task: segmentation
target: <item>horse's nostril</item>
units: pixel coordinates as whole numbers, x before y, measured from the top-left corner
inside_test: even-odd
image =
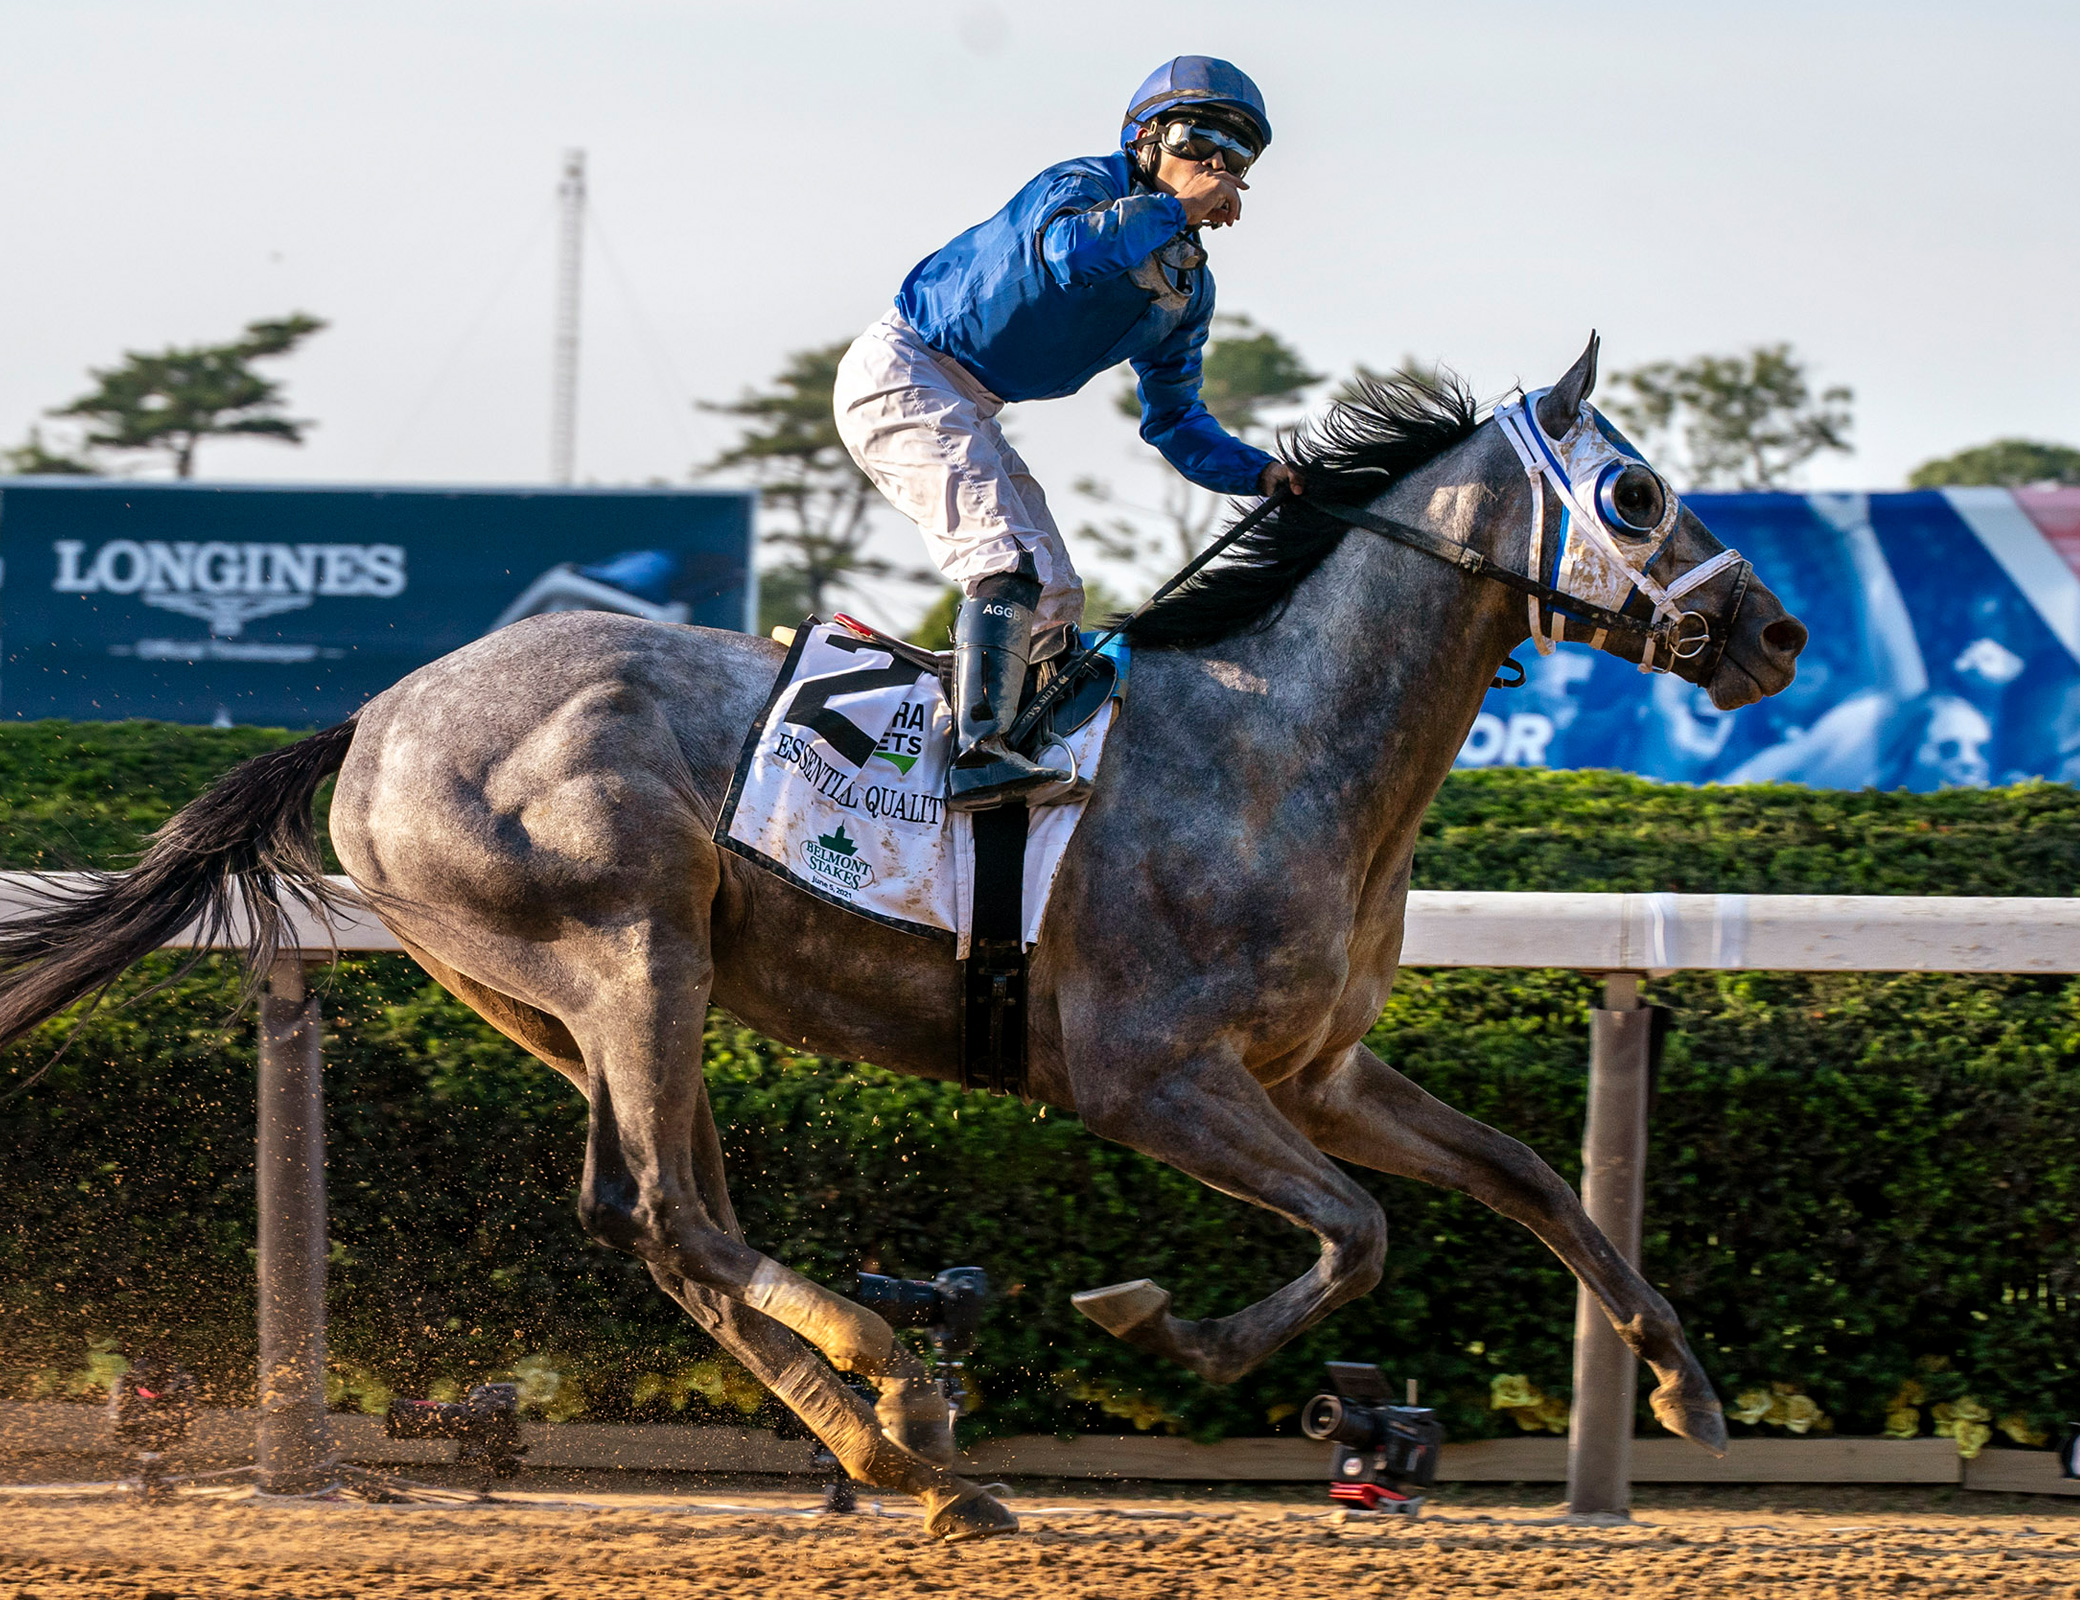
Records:
[[[1795,618],[1786,616],[1769,624],[1762,631],[1763,642],[1774,652],[1795,656],[1802,651],[1808,640],[1809,634],[1807,628]]]

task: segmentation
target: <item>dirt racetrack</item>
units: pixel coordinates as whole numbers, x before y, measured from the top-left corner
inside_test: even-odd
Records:
[[[595,1487],[532,1488],[523,1504],[453,1509],[188,1497],[157,1508],[119,1497],[64,1498],[14,1489],[0,1495],[0,1600],[158,1600],[259,1595],[324,1600],[511,1594],[530,1600],[672,1600],[684,1596],[959,1596],[966,1600],[1125,1600],[1207,1596],[1334,1600],[1393,1595],[1683,1596],[1683,1600],[1859,1600],[1866,1596],[2080,1596],[2080,1504],[1936,1490],[1735,1489],[1644,1491],[1631,1526],[1566,1526],[1542,1489],[1447,1489],[1423,1520],[1338,1515],[1316,1497],[1247,1491],[1170,1498],[1025,1490],[1007,1497],[1026,1523],[1020,1536],[948,1548],[928,1540],[906,1506],[841,1519],[808,1514],[801,1491],[616,1492]]]

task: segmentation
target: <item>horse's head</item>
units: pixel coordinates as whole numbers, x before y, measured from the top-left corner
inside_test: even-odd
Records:
[[[1584,642],[1653,670],[1667,670],[1705,688],[1720,710],[1733,710],[1788,687],[1809,634],[1740,556],[1720,543],[1630,442],[1587,401],[1596,379],[1598,340],[1593,334],[1582,356],[1556,384],[1498,412],[1497,418],[1533,479],[1534,515],[1530,574],[1582,603],[1582,615],[1533,601],[1530,610],[1534,641],[1546,653],[1561,639]],[[1609,626],[1590,609],[1622,613],[1644,629]]]

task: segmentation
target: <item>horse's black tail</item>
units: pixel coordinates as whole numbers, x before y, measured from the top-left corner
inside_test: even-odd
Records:
[[[227,942],[236,931],[254,984],[266,972],[282,942],[284,895],[313,910],[339,900],[325,878],[311,809],[322,780],[340,770],[353,737],[352,720],[240,764],[160,828],[139,863],[128,872],[80,874],[70,883],[11,886],[8,898],[28,908],[0,919],[0,1047],[84,997],[101,995],[134,963],[193,924],[204,934],[198,945]]]

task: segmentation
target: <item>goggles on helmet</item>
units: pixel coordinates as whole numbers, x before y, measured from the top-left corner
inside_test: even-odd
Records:
[[[1210,160],[1218,153],[1224,158],[1225,170],[1238,177],[1244,175],[1258,157],[1259,150],[1230,133],[1210,125],[1183,120],[1174,120],[1163,124],[1157,137],[1164,152],[1198,163]]]

